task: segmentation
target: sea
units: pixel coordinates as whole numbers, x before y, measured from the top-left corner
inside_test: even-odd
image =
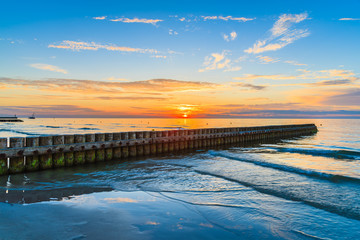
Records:
[[[19,123],[0,123],[0,137],[22,137],[44,135],[136,131],[141,130],[145,131],[178,129],[255,126],[315,123],[319,131],[312,135],[261,142],[228,145],[126,160],[121,160],[0,177],[0,239],[161,239],[340,239],[360,239],[360,119],[174,119],[60,118],[38,118],[33,120],[27,119]]]

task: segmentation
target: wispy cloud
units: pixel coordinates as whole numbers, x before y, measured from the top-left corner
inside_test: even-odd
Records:
[[[164,55],[154,55],[150,57],[153,57],[151,58],[165,59],[168,57]]]
[[[338,20],[343,21],[360,21],[360,18],[341,18]]]
[[[359,106],[360,98],[360,88],[356,88],[358,89],[349,89],[334,95],[326,97],[323,101],[322,103],[327,104],[333,105],[348,106]]]
[[[234,31],[232,31],[229,35],[225,34],[223,34],[223,36],[224,40],[228,42],[231,41],[235,40],[237,36],[237,33]]]
[[[69,73],[65,70],[53,65],[38,63],[33,63],[35,64],[30,64],[30,66],[37,69],[49,71],[58,72],[65,74]]]
[[[209,56],[205,57],[205,62],[204,60],[203,67],[205,67],[198,70],[200,72],[204,72],[210,70],[217,70],[221,69],[224,71],[237,71],[241,69],[241,67],[237,66],[232,66],[231,61],[230,59],[226,57],[228,52],[224,51],[221,53],[213,53]]]
[[[296,77],[294,76],[289,76],[277,74],[271,75],[252,74],[251,74],[244,74],[243,77],[235,77],[232,79],[237,80],[248,80],[263,79],[280,80],[296,79]]]
[[[299,63],[297,61],[287,60],[289,61],[284,61],[284,63],[286,63],[296,66],[307,66],[307,64]]]
[[[99,16],[97,17],[93,17],[93,19],[98,20],[105,20],[106,18],[106,16]]]
[[[100,44],[93,42],[89,42],[73,41],[65,40],[58,44],[51,44],[47,47],[52,48],[67,49],[75,51],[85,50],[89,50],[96,51],[100,49],[103,49],[111,51],[127,52],[140,53],[146,53],[155,54],[160,52],[154,49],[149,49],[135,48],[129,47],[119,46],[112,44],[106,45]]]
[[[260,60],[261,63],[265,64],[279,62],[279,60],[277,59],[272,58],[268,56],[260,56],[262,55],[256,57]]]
[[[84,80],[70,79],[59,79],[31,80],[8,78],[0,78],[0,84],[4,84],[6,86],[20,86],[29,89],[29,88],[46,91],[54,91],[63,92],[65,88],[67,92],[77,92],[89,94],[111,93],[115,94],[124,93],[141,93],[142,96],[145,93],[183,92],[192,91],[205,91],[214,89],[220,85],[215,83],[194,81],[184,81],[169,79],[154,79],[142,81],[119,82]]]
[[[208,20],[220,20],[227,21],[231,20],[232,21],[245,22],[254,20],[255,18],[238,17],[226,16],[227,17],[221,16],[201,16],[205,21]]]
[[[118,18],[116,19],[112,19],[109,21],[115,22],[132,23],[143,23],[156,25],[156,23],[164,21],[165,20],[158,19],[154,19],[138,18]]]
[[[245,74],[241,77],[235,77],[232,79],[237,80],[250,80],[261,79],[282,80],[303,79],[321,79],[326,80],[324,79],[335,80],[332,78],[347,79],[354,81],[358,79],[357,76],[356,78],[354,72],[348,70],[336,69],[330,69],[328,70],[324,70],[314,71],[304,70],[300,71],[301,73],[297,75],[287,75],[275,74],[271,75],[249,74]]]
[[[172,29],[169,29],[169,35],[178,35],[178,32]]]
[[[306,29],[297,29],[292,26],[299,23],[309,18],[307,13],[302,13],[300,14],[285,14],[281,15],[270,30],[271,36],[263,40],[258,40],[252,47],[245,50],[246,53],[252,54],[256,54],[268,51],[275,51],[280,49],[288,45],[301,38],[306,37],[311,33]]]
[[[256,85],[248,83],[234,83],[233,85],[240,87],[252,89],[250,90],[265,90],[263,89],[267,88],[267,86],[261,85]]]

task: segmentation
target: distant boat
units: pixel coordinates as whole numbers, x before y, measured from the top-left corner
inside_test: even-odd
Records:
[[[35,119],[35,114],[33,113],[32,115],[27,118],[29,119]]]

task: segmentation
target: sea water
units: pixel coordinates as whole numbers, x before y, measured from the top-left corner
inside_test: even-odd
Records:
[[[55,134],[65,134],[127,131],[225,127],[259,126],[266,125],[315,123],[320,131],[313,135],[259,143],[237,144],[220,147],[134,159],[91,164],[82,166],[0,177],[0,239],[360,239],[360,120],[313,119],[57,119],[43,119],[26,120],[22,123],[0,123],[0,137],[31,136]]]

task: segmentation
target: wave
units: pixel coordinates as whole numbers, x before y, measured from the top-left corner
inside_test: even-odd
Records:
[[[344,181],[360,183],[360,179],[348,176],[327,173],[314,171],[315,170],[297,168],[292,166],[284,165],[273,163],[255,160],[256,159],[248,159],[244,157],[238,157],[231,154],[227,154],[222,152],[217,152],[209,149],[208,153],[213,156],[217,156],[233,160],[251,163],[264,167],[275,169],[279,170],[308,176],[322,179],[329,180],[333,182]]]
[[[37,136],[41,134],[37,133],[33,133],[16,130],[10,129],[0,129],[0,132],[11,132],[20,134],[29,135],[37,135]]]
[[[339,150],[318,149],[308,148],[295,148],[275,147],[268,147],[268,149],[270,149],[274,150],[278,152],[283,152],[296,153],[309,155],[313,156],[332,157],[330,158],[341,159],[360,160],[360,152],[351,150],[343,150],[345,149]]]
[[[78,128],[76,129],[83,130],[101,130],[98,128],[93,128],[85,127],[81,127],[83,128]]]
[[[324,210],[328,212],[334,213],[338,215],[353,219],[360,220],[360,213],[356,211],[355,212],[356,208],[346,208],[329,204],[326,204],[310,200],[302,198],[293,194],[289,193],[285,191],[279,191],[272,189],[267,188],[259,185],[253,184],[249,182],[243,181],[218,174],[205,171],[201,170],[193,170],[199,174],[211,176],[226,180],[232,182],[234,182],[253,189],[258,192],[269,195],[292,201],[302,202],[303,203],[319,209]]]
[[[63,128],[65,127],[57,126],[49,126],[39,125],[39,127],[52,128]]]

